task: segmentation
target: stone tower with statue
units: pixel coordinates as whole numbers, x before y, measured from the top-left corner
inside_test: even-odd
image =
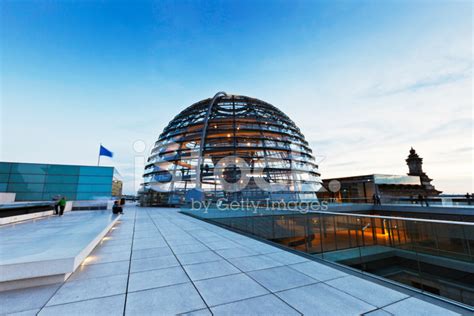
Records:
[[[408,175],[413,176],[419,176],[420,178],[421,184],[424,190],[426,195],[431,196],[436,196],[442,192],[435,189],[435,187],[431,183],[432,179],[428,177],[426,173],[422,169],[423,160],[416,152],[412,147],[409,155],[406,160],[409,170]]]

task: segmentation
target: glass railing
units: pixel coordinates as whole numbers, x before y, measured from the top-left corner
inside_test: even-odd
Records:
[[[474,223],[468,222],[438,220],[319,211],[313,211],[306,213],[284,209],[240,209],[236,211],[227,210],[221,206],[220,209],[195,210],[183,209],[184,212],[236,230],[262,238],[296,250],[311,254],[321,259],[338,263],[408,285],[423,291],[442,296],[469,305],[474,305]]]

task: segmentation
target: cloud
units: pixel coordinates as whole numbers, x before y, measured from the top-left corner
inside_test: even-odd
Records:
[[[383,91],[376,92],[373,96],[385,96],[402,93],[407,93],[415,92],[422,89],[431,88],[435,88],[443,85],[450,84],[463,80],[470,78],[471,65],[467,68],[462,70],[462,71],[444,74],[417,79],[413,82],[403,86],[394,89]],[[375,91],[380,86],[375,86],[374,89]]]
[[[436,137],[442,135],[449,135],[454,134],[459,132],[472,131],[474,120],[469,118],[464,118],[462,119],[455,119],[443,124],[431,129],[426,132],[423,136],[428,137]]]
[[[469,151],[473,151],[474,149],[474,147],[470,146],[472,147],[465,147],[459,148],[455,150],[454,151],[454,152],[459,153],[467,152]]]

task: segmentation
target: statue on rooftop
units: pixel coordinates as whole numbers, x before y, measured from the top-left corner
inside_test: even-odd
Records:
[[[434,185],[430,184],[433,179],[429,178],[425,172],[423,172],[422,166],[423,162],[423,158],[419,157],[415,150],[411,147],[409,156],[406,160],[409,170],[408,176],[419,176],[420,178],[421,184],[425,191],[427,195],[432,196],[437,196],[442,192],[435,189]]]

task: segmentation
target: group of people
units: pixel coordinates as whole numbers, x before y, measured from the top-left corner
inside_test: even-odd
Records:
[[[419,204],[423,207],[423,203],[427,204],[426,205],[426,207],[429,207],[429,205],[427,197],[426,197],[421,194],[418,195],[418,200]]]
[[[53,200],[55,203],[54,205],[55,215],[61,216],[65,213],[64,212],[66,205],[66,197],[62,196],[63,197],[54,197]],[[115,200],[112,209],[113,214],[123,214],[123,209],[122,205],[126,204],[125,203],[125,199],[121,199],[116,201]]]
[[[426,205],[426,207],[429,207],[429,205],[427,197],[426,197],[421,194],[419,194],[416,202],[420,204],[422,206]],[[381,198],[379,194],[375,193],[372,195],[373,205],[381,205]]]
[[[55,202],[54,208],[55,212],[55,215],[61,216],[65,213],[64,212],[66,205],[66,199],[63,195],[61,198],[57,197],[53,199]]]

